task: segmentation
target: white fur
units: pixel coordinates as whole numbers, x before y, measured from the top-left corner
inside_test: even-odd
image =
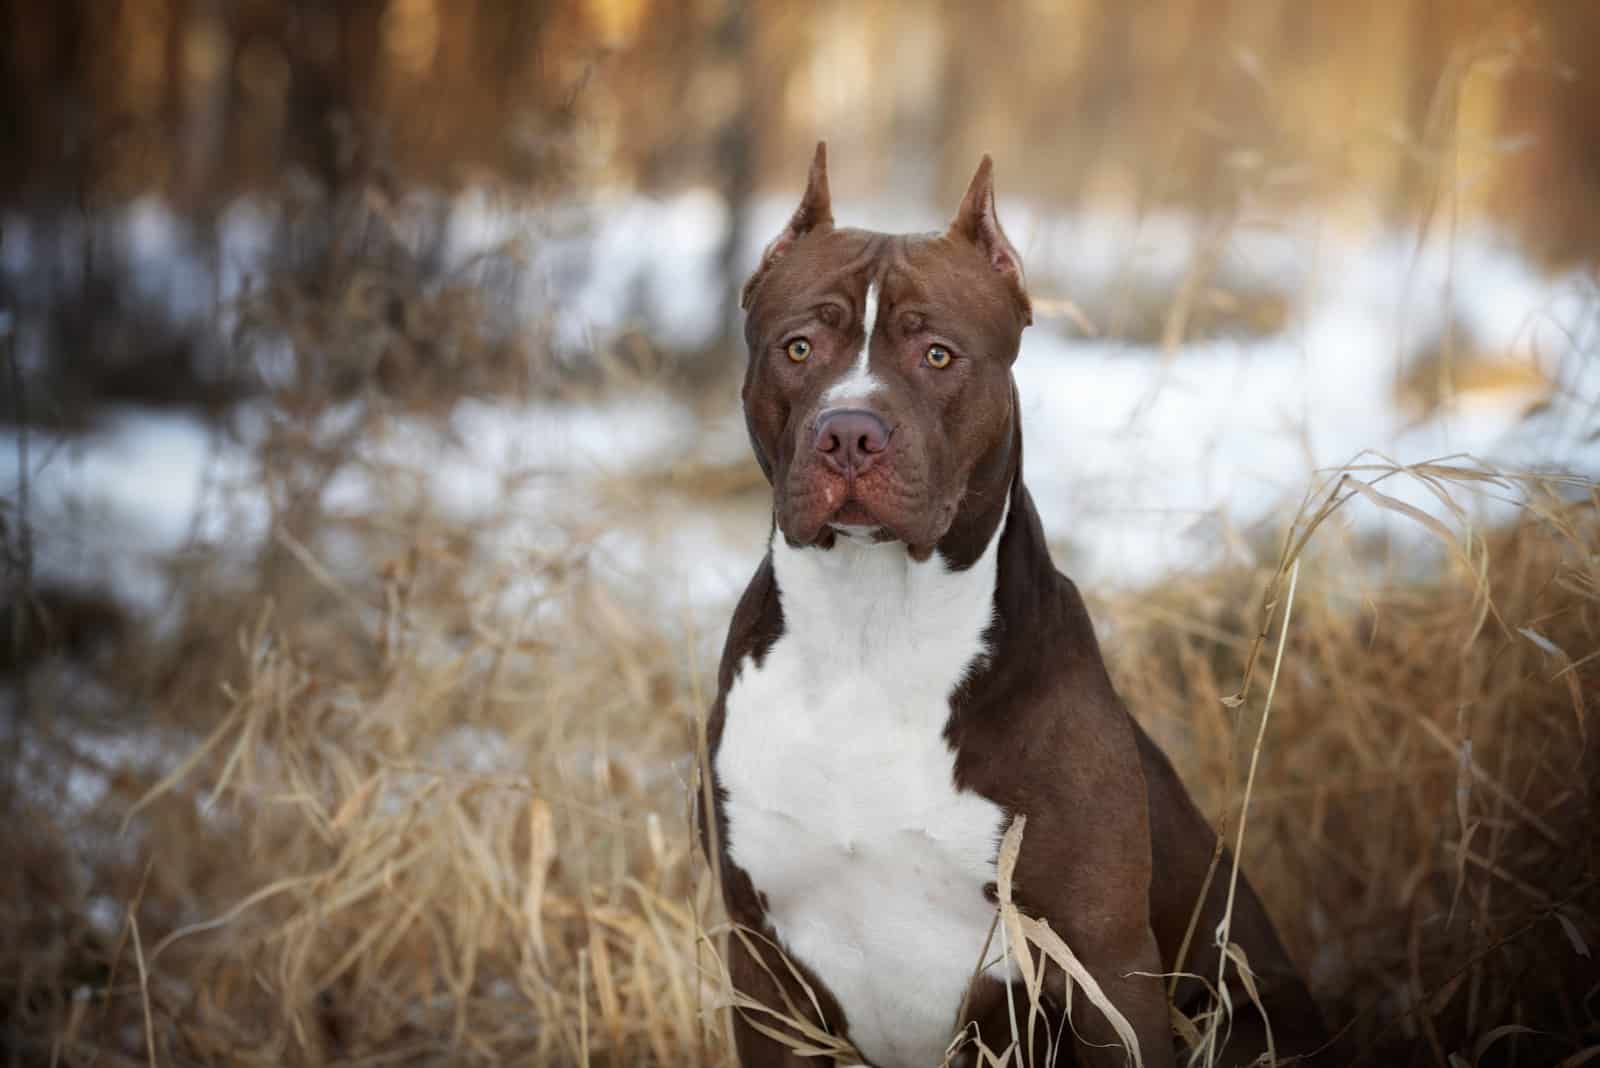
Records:
[[[879,303],[878,281],[870,282],[866,293],[863,314],[864,339],[857,359],[847,374],[829,388],[823,400],[825,406],[838,406],[853,402],[863,401],[878,389],[881,383],[870,371],[870,352],[872,337],[875,332]]]
[[[953,573],[938,554],[919,565],[900,544],[838,538],[832,550],[792,549],[778,534],[771,545],[785,628],[759,665],[746,657],[729,692],[716,770],[725,793],[730,855],[766,897],[771,922],[789,954],[812,969],[843,1005],[853,1042],[877,1068],[927,1068],[940,1062],[996,913],[982,891],[995,877],[996,850],[1004,814],[995,803],[954,786],[954,754],[943,736],[952,691],[987,652],[982,635],[992,620],[999,530],[976,564]],[[998,937],[986,952],[993,974],[1015,974],[1000,963]]]

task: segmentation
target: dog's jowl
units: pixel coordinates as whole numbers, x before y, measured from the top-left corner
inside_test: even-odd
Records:
[[[1012,893],[1017,906],[1061,935],[1134,1031],[1145,1066],[1175,1063],[1167,984],[1210,869],[1216,839],[1165,759],[1117,699],[1077,588],[1054,568],[1025,482],[1013,365],[1031,311],[1021,260],[997,220],[990,164],[985,158],[948,230],[932,235],[893,235],[834,226],[821,145],[802,202],[743,290],[749,360],[743,395],[752,447],[774,491],[770,548],[738,605],[727,639],[708,731],[714,820],[703,822],[732,920],[747,932],[729,940],[730,972],[741,995],[774,1011],[738,1010],[733,1021],[743,1065],[816,1065],[793,1046],[808,1042],[793,1020],[835,1037],[876,1068],[933,1068],[961,1035],[968,1045],[950,1063],[971,1063],[971,1037],[997,1052],[1031,1029],[1015,954],[995,929],[998,844],[1014,817],[1027,817]],[[1238,990],[1223,1063],[1246,1064],[1271,1045],[1280,1057],[1313,1052],[1323,1039],[1321,1019],[1252,890],[1240,882],[1230,928],[1255,973],[1267,1021]],[[1129,1055],[1111,1022],[1079,992],[1067,1007],[1065,973],[1051,965],[1022,1063],[1125,1064]],[[1211,937],[1225,904],[1225,878],[1206,889],[1182,971],[1215,976],[1218,955]],[[1180,1011],[1203,1002],[1204,986],[1185,980],[1174,993]]]

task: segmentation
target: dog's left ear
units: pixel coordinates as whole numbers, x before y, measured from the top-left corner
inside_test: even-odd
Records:
[[[832,229],[831,199],[827,174],[825,142],[818,141],[810,169],[807,187],[800,203],[784,230],[764,249],[759,266],[742,288],[740,303],[741,309],[748,310],[756,288],[774,263],[802,236],[815,230]]]
[[[984,252],[993,268],[1012,283],[1022,303],[1025,325],[1032,324],[1032,311],[1020,256],[1003,231],[996,212],[993,178],[993,165],[990,156],[984,155],[948,232],[971,242]]]

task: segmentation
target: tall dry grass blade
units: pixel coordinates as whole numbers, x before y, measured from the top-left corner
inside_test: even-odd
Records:
[[[740,925],[733,925],[727,935],[740,939],[745,950],[776,986],[784,1004],[782,1008],[763,1003],[733,988],[730,1005],[752,1028],[803,1056],[830,1055],[850,1062],[863,1060],[848,1041],[811,1022],[812,1017],[797,1006],[789,992],[789,986],[780,980],[757,943],[758,939],[773,949],[808,999],[816,1018],[825,1020],[813,989],[783,951],[760,934]],[[773,1023],[766,1022],[760,1017],[770,1017]]]
[[[1218,833],[1206,874],[1197,892],[1193,906],[1168,979],[1167,994],[1169,1001],[1175,996],[1178,982],[1187,974],[1183,971],[1212,884],[1224,853],[1225,834]]]
[[[951,1029],[958,1037],[969,1010],[973,991],[988,963],[988,955],[993,945],[995,935],[1000,923],[1000,916],[997,910],[992,920],[955,1017],[951,1023]]]
[[[799,970],[784,950],[762,934],[741,925],[732,925],[729,936],[739,938],[744,949],[769,978],[777,989],[784,1004],[782,1009],[760,1003],[738,991],[734,992],[735,1004],[746,1010],[762,1012],[800,1033],[801,1039],[783,1035],[767,1025],[759,1025],[760,1030],[793,1049],[828,1050],[841,1057],[861,1058],[848,1041],[812,1023],[812,1019],[827,1020],[813,986]],[[776,953],[790,980],[786,983],[770,965],[757,940]],[[810,1013],[798,1006],[789,992],[792,986],[798,986],[806,997]],[[750,1018],[747,1011],[746,1021],[757,1027],[759,1022]]]
[[[1267,1047],[1265,1055],[1267,1065],[1277,1065],[1276,1045],[1268,1013],[1260,994],[1254,973],[1244,949],[1236,943],[1230,941],[1222,952],[1235,963],[1235,971],[1246,990],[1248,996],[1260,1015],[1266,1028]]]
[[[1562,665],[1553,677],[1565,680],[1572,703],[1580,743],[1587,745],[1587,708],[1573,659],[1554,642],[1529,626],[1521,626],[1517,630],[1538,648]]]
[[[1042,966],[1027,949],[1027,943],[1014,909],[1008,912],[1005,905],[1012,900],[1014,871],[1018,861],[1027,818],[1021,813],[1014,816],[1002,839],[997,858],[997,896],[1003,958],[1012,961],[1022,979],[1029,1000],[1028,1031],[1028,1046],[1022,1047],[1016,1031],[1016,1009],[1011,984],[1007,983],[1008,1012],[1014,1045],[1027,1052],[1018,1056],[1031,1055],[1035,1019],[1042,1011]],[[1070,1014],[1071,986],[1067,991],[1068,1004],[1064,1009]]]
[[[706,725],[708,704],[697,700],[692,739],[694,758],[695,789],[689,792],[689,833],[691,842],[702,835],[707,861],[704,867],[710,869],[710,898],[719,903],[725,900],[722,883],[720,833],[713,815],[716,811]],[[726,966],[726,933],[719,943],[701,928],[697,917],[695,947],[697,971],[703,974],[702,951],[709,947],[718,963],[717,973],[723,1000],[731,1004],[735,992]],[[702,998],[704,984],[696,982],[695,986],[697,1039],[701,1056],[706,1052],[704,1026],[708,1017]],[[731,1012],[720,1014],[726,1049],[736,1049]],[[697,879],[703,867],[699,863],[691,869]]]
[[[300,563],[319,585],[331,593],[359,619],[369,610],[369,606],[353,593],[346,584],[340,581],[329,568],[321,563],[311,549],[287,529],[280,526],[273,530],[273,539],[283,547]]]
[[[1530,827],[1536,830],[1553,845],[1563,845],[1562,837],[1551,824],[1529,808],[1508,789],[1485,770],[1467,752],[1463,763],[1477,781],[1488,789]],[[1426,737],[1454,755],[1462,752],[1438,724],[1426,717],[1418,717],[1415,722],[1421,727]]]
[[[1034,1022],[1040,1011],[1040,1000],[1034,992],[1034,984],[1029,984],[1028,1044],[1024,1046],[1017,1029],[1017,1012],[1014,983],[1007,983],[1005,989],[1007,1008],[1007,1020],[1011,1037],[1010,1049],[1019,1051],[1026,1050],[1031,1061]],[[1000,923],[1000,929],[1002,960],[1013,960],[1013,950],[1006,923]],[[1030,965],[1027,975],[1033,975],[1033,969]],[[1025,947],[1020,950],[1024,954],[1028,953]]]
[[[1465,639],[1466,646],[1475,640],[1490,609],[1490,605],[1483,564],[1475,564],[1470,555],[1471,533],[1467,534],[1468,547],[1464,549],[1459,541],[1443,523],[1414,506],[1376,489],[1372,484],[1351,477],[1348,482],[1357,492],[1380,507],[1401,514],[1416,523],[1435,536],[1466,573],[1474,577],[1479,607],[1477,621]]]
[[[142,941],[137,917],[131,910],[128,915],[128,920],[137,966],[144,1024],[144,1033],[147,1056],[150,1068],[156,1068],[157,1063],[154,1019],[149,992],[149,974],[142,946]]]
[[[633,974],[636,978],[645,1025],[646,1036],[655,1064],[668,1065],[672,1059],[662,1009],[658,1002],[654,984],[648,980],[652,971],[667,971],[664,967],[652,967],[650,959],[651,943],[641,937],[633,943],[631,964]]]
[[[1518,1024],[1507,1024],[1492,1028],[1483,1034],[1473,1046],[1471,1064],[1476,1068],[1493,1045],[1505,1038],[1522,1035],[1537,1035],[1542,1033],[1532,1028]]]
[[[292,889],[313,885],[316,881],[316,876],[303,875],[286,877],[258,889],[216,917],[183,926],[173,931],[159,941],[152,949],[150,960],[155,961],[172,945],[181,940],[202,933],[223,929],[260,903]]]
[[[528,808],[529,830],[527,876],[522,905],[522,919],[527,928],[529,943],[541,968],[548,972],[550,962],[544,931],[543,906],[551,866],[556,858],[556,845],[552,810],[546,800],[536,797],[530,801]]]
[[[1279,640],[1260,721],[1253,746],[1240,806],[1228,891],[1223,912],[1215,932],[1215,942],[1220,952],[1216,987],[1219,992],[1226,992],[1225,974],[1231,937],[1231,927],[1249,811],[1259,762],[1286,648],[1301,563],[1297,557],[1291,565],[1282,621],[1279,631]],[[1220,1020],[1208,1031],[1205,1049],[1205,1064],[1211,1068],[1218,1052],[1217,1038],[1221,1025]],[[1272,1047],[1270,1021],[1267,1020],[1269,1051]]]
[[[688,959],[691,954],[698,954],[703,931],[700,922],[700,911],[692,907],[683,911],[685,915],[675,919],[677,936],[666,929],[663,913],[670,911],[671,902],[647,894],[642,887],[635,886],[653,939],[656,956],[666,980],[668,997],[673,1010],[670,1022],[674,1029],[688,1032],[681,1036],[686,1041],[692,1041],[705,1057],[699,1044],[702,1034],[695,1000],[703,984],[699,981],[698,961]],[[688,988],[692,980],[696,989],[692,994]],[[690,940],[687,947],[682,944],[684,936]]]
[[[1104,993],[1098,982],[1081,962],[1066,943],[1046,922],[1022,915],[1020,923],[1027,942],[1039,948],[1044,955],[1061,967],[1073,983],[1081,987],[1088,1001],[1103,1014],[1112,1025],[1124,1047],[1128,1062],[1138,1068],[1143,1068],[1143,1059],[1137,1036],[1126,1018]]]
[[[146,790],[142,796],[129,806],[121,821],[119,833],[126,834],[134,819],[151,804],[168,793],[199,766],[210,752],[229,733],[234,723],[234,716],[232,712],[196,747],[167,774]]]
[[[577,1004],[579,1039],[579,1063],[586,1068],[591,1066],[588,992],[589,980],[589,952],[587,948],[583,948],[578,951],[578,985]]]
[[[605,1029],[610,1050],[610,1062],[620,1066],[623,1052],[623,1024],[621,1000],[613,973],[610,950],[602,928],[591,922],[589,932],[589,956],[593,981],[601,1012],[601,1022]]]
[[[1011,958],[1022,972],[1030,1000],[1030,1016],[1035,1011],[1042,1012],[1041,1002],[1044,959],[1055,962],[1065,973],[1068,1020],[1072,1013],[1072,989],[1074,984],[1081,987],[1089,1003],[1103,1014],[1119,1037],[1129,1062],[1137,1068],[1143,1068],[1143,1059],[1137,1036],[1128,1020],[1104,993],[1100,985],[1067,944],[1046,922],[1024,915],[1012,899],[1012,873],[1021,850],[1026,819],[1020,815],[1015,817],[1002,840],[1000,854],[1010,863],[997,878],[997,893],[1006,938],[1013,938]],[[1030,946],[1038,948],[1043,956],[1035,970]]]

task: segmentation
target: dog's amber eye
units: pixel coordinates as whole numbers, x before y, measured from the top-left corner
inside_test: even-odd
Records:
[[[812,349],[811,343],[806,338],[798,338],[789,342],[786,348],[786,354],[790,360],[797,363],[805,361],[811,355]]]
[[[927,351],[925,358],[927,363],[935,369],[942,369],[948,366],[953,358],[948,348],[938,345],[932,345]]]

